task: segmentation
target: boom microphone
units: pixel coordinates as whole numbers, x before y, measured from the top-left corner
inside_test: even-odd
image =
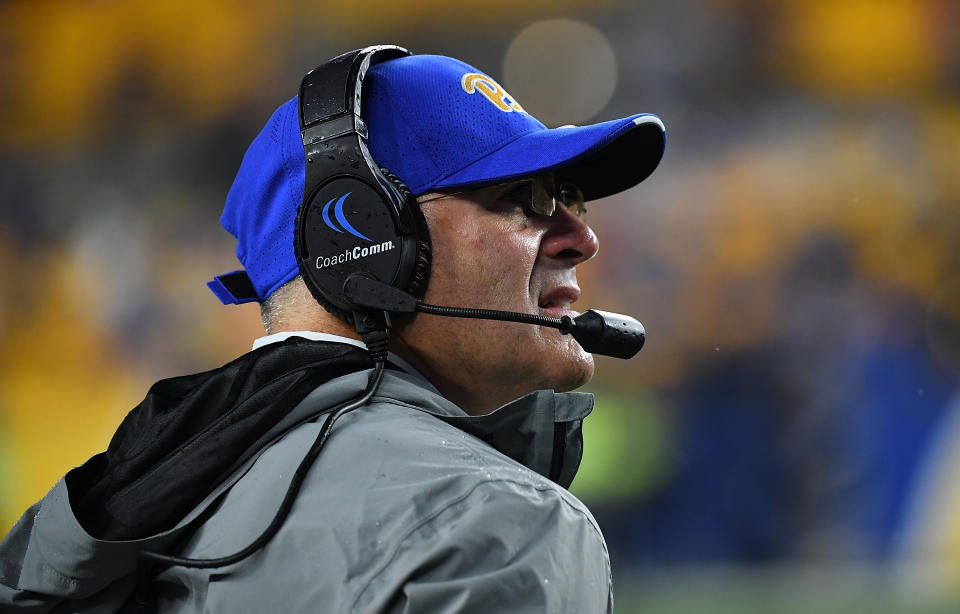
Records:
[[[424,303],[413,296],[399,289],[359,273],[353,273],[344,281],[344,296],[356,307],[396,313],[411,313],[418,312],[441,316],[518,322],[554,328],[565,334],[570,334],[586,352],[624,359],[632,358],[643,346],[645,341],[645,330],[640,322],[629,316],[598,310],[588,310],[575,318],[565,315],[559,319],[533,314],[496,310],[440,306]]]

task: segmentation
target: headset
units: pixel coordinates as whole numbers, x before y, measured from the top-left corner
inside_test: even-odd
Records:
[[[196,568],[215,568],[239,562],[263,547],[282,526],[309,470],[325,444],[335,422],[345,414],[367,403],[374,395],[382,379],[388,351],[391,315],[420,313],[451,317],[512,321],[556,328],[563,334],[570,334],[588,352],[623,358],[633,357],[643,346],[646,331],[633,317],[590,309],[575,318],[559,318],[505,311],[432,305],[421,302],[430,276],[431,246],[427,225],[414,196],[396,175],[378,165],[367,148],[368,129],[361,116],[363,82],[371,65],[412,54],[404,48],[391,45],[379,45],[344,53],[304,75],[299,92],[299,119],[305,157],[304,195],[295,220],[294,251],[302,277],[314,298],[332,313],[353,324],[367,346],[374,366],[365,389],[356,397],[330,410],[317,438],[301,462],[271,523],[250,545],[230,556],[208,559],[193,559],[146,551],[139,553],[148,562]],[[149,570],[142,569],[133,606],[149,609]]]
[[[414,196],[398,177],[376,163],[367,147],[368,129],[362,118],[361,107],[364,78],[369,68],[380,62],[411,55],[406,49],[391,45],[380,45],[348,52],[311,71],[303,78],[299,93],[299,121],[305,156],[304,196],[295,223],[294,251],[302,277],[315,299],[329,311],[350,323],[360,324],[361,316],[375,316],[378,310],[359,304],[346,295],[345,282],[350,276],[357,276],[419,299],[423,296],[429,277],[431,249],[427,226]]]

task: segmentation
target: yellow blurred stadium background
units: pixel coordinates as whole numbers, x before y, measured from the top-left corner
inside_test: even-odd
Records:
[[[235,269],[232,240],[216,222],[244,149],[276,106],[292,95],[303,71],[342,51],[378,42],[395,42],[416,52],[453,54],[494,74],[531,113],[555,123],[587,123],[635,112],[657,112],[668,126],[668,150],[661,167],[645,184],[589,208],[601,244],[600,256],[582,268],[583,304],[636,314],[649,329],[649,346],[631,363],[598,362],[598,410],[587,424],[587,456],[574,490],[612,522],[607,538],[623,539],[617,574],[624,611],[762,611],[766,612],[951,611],[960,588],[960,399],[960,319],[960,5],[952,0],[685,0],[681,2],[438,0],[328,2],[157,2],[13,0],[0,5],[0,446],[0,526],[4,531],[67,470],[104,448],[120,420],[156,379],[215,367],[247,350],[261,330],[256,306],[222,307],[203,285],[212,275]],[[774,363],[789,398],[814,401],[769,406],[780,447],[769,453],[812,482],[783,486],[809,489],[787,498],[816,509],[782,531],[756,559],[735,548],[705,557],[672,551],[669,527],[657,533],[658,548],[642,532],[643,510],[673,486],[692,453],[679,433],[710,412],[678,413],[678,396],[699,385],[690,373],[735,371],[736,361],[757,354]],[[856,521],[832,516],[832,502],[848,492],[831,465],[815,463],[833,428],[874,425],[866,400],[853,426],[842,422],[849,390],[883,390],[883,382],[844,375],[862,356],[892,348],[925,367],[918,381],[935,381],[942,399],[919,419],[910,399],[889,402],[900,426],[925,428],[907,469],[875,465],[900,476],[886,504],[900,510],[886,528],[860,532]],[[849,595],[836,586],[850,576],[796,570],[873,569]],[[916,402],[930,403],[931,388],[916,386]],[[880,505],[851,495],[842,505]],[[734,575],[700,575],[698,570],[718,568]],[[831,442],[843,463],[846,441]],[[720,389],[735,402],[738,389]]]

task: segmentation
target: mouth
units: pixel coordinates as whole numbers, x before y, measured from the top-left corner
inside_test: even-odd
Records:
[[[571,302],[567,301],[552,301],[550,302],[542,303],[538,305],[539,308],[544,309],[558,309],[569,310],[571,307]]]
[[[579,314],[572,310],[572,305],[579,297],[579,289],[575,287],[560,287],[551,289],[542,294],[538,300],[538,307],[541,314],[546,316],[559,318],[566,314],[574,317]]]

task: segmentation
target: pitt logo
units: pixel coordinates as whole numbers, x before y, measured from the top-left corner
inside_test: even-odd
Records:
[[[507,112],[517,111],[518,112],[524,112],[523,108],[495,81],[488,76],[478,73],[468,73],[463,75],[461,82],[462,88],[469,94],[479,92],[502,111]]]

